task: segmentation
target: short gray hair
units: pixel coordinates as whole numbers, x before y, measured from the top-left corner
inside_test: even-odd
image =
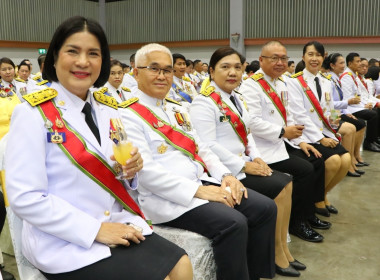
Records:
[[[157,51],[166,53],[170,56],[171,62],[173,65],[173,61],[172,54],[168,48],[162,45],[156,43],[153,43],[142,46],[136,53],[135,58],[135,67],[142,66],[144,65],[140,65],[141,62],[145,56],[152,52]]]

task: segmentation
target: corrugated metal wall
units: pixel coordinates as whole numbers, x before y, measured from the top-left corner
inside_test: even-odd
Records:
[[[91,18],[98,19],[98,4],[93,2],[74,0],[0,0],[0,40],[18,41],[49,42],[55,30],[59,25],[63,21],[69,17],[76,15],[80,15]]]
[[[229,0],[130,0],[118,2],[108,3],[106,11],[107,24],[106,25],[108,38],[111,44],[150,42],[179,41],[195,40],[224,39],[228,38],[229,34]]]
[[[281,37],[287,38],[296,37],[365,36],[376,36],[380,35],[380,0],[275,0],[246,0],[245,5],[245,12],[246,38],[258,38]]]

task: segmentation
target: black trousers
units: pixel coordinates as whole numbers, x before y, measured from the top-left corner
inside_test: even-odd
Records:
[[[380,113],[378,109],[368,110],[370,109],[365,109],[360,111],[353,113],[354,116],[358,118],[363,119],[367,121],[367,125],[365,141],[369,143],[371,143],[375,141],[379,134],[379,128],[380,120],[379,122]]]
[[[6,211],[4,198],[2,193],[0,193],[0,234],[1,234],[5,221],[6,215]]]
[[[248,199],[243,198],[241,204],[231,208],[221,203],[211,202],[200,206],[189,211],[177,218],[164,224],[171,227],[185,229],[202,235],[212,240],[213,251],[217,269],[217,280],[243,280],[263,278],[273,278],[275,273],[274,250],[275,227],[277,212],[276,204],[270,199],[254,191],[247,189],[248,193]]]
[[[317,158],[312,154],[308,158],[302,150],[293,148],[288,144],[286,142],[286,147],[289,155],[289,159],[274,163],[268,165],[272,168],[282,172],[291,174],[293,177],[293,183],[292,204],[291,219],[290,223],[293,224],[299,221],[304,221],[315,213],[315,209],[314,202],[324,201],[324,163],[323,159]]]

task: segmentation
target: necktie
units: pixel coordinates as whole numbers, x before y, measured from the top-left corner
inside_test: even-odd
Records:
[[[99,143],[100,145],[101,143],[100,136],[98,128],[95,123],[92,116],[91,109],[91,105],[87,102],[86,102],[84,107],[82,110],[82,111],[85,115],[85,120],[87,124],[96,138]]]
[[[319,79],[318,77],[314,77],[316,78],[314,79],[316,84],[317,94],[318,92],[319,101],[321,101],[322,91],[321,93],[321,88],[319,83]]]
[[[231,95],[230,98],[231,101],[234,105],[238,111],[241,116],[242,114],[242,113],[238,106],[237,107],[236,101],[233,95]]]
[[[117,90],[116,89],[117,94],[118,94],[122,101],[125,101],[125,99],[121,91]]]

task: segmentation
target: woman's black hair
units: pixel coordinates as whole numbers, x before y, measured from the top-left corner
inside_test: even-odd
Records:
[[[307,47],[310,46],[314,46],[318,53],[319,53],[323,56],[325,55],[325,51],[324,47],[320,42],[316,41],[311,41],[309,42],[304,46],[303,51],[303,55],[305,55]]]
[[[369,79],[368,78],[372,79],[372,81],[375,81],[379,79],[380,67],[376,66],[373,66],[369,67],[367,74],[366,73],[365,78]]]
[[[13,61],[9,58],[5,57],[4,57],[0,59],[0,67],[1,65],[1,64],[5,63],[10,64],[15,70],[15,65]]]
[[[325,58],[323,62],[322,67],[327,70],[332,70],[330,64],[336,64],[337,61],[339,57],[343,57],[342,54],[338,53],[333,53],[331,54]]]
[[[234,49],[230,47],[223,47],[218,49],[217,49],[211,56],[209,65],[208,70],[210,81],[212,80],[211,77],[211,73],[210,69],[212,68],[214,70],[217,63],[222,59],[227,56],[234,54],[238,55],[239,58],[242,65],[245,61],[245,58],[237,51]]]
[[[76,33],[86,31],[95,36],[98,40],[101,48],[102,62],[100,74],[98,78],[94,83],[94,87],[101,87],[108,80],[110,72],[110,54],[106,36],[101,26],[96,21],[79,16],[74,16],[63,22],[56,30],[51,41],[44,63],[44,67],[42,75],[44,79],[51,81],[58,81],[54,64],[57,60],[59,51],[68,37]]]
[[[111,61],[110,64],[110,69],[114,66],[116,65],[121,67],[122,69],[123,67],[123,63],[122,63],[119,61],[115,59]]]
[[[295,68],[295,73],[297,73],[304,70],[305,66],[305,62],[302,60],[298,62]]]

